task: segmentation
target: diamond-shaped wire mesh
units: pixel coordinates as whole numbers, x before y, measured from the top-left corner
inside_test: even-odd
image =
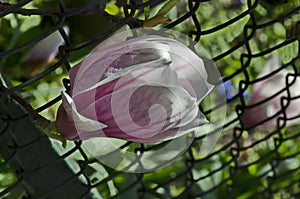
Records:
[[[293,87],[299,79],[300,4],[298,0],[285,1],[231,0],[215,0],[211,1],[183,0],[168,15],[174,22],[160,26],[184,33],[203,46],[211,55],[222,76],[227,93],[227,117],[222,136],[211,152],[205,156],[197,154],[199,144],[203,141],[203,136],[197,136],[183,156],[168,166],[148,173],[128,173],[115,170],[100,163],[83,149],[81,141],[68,142],[67,148],[62,148],[59,143],[48,138],[43,131],[35,126],[26,110],[26,101],[37,111],[51,119],[55,119],[55,112],[61,100],[60,93],[68,83],[67,71],[96,45],[124,26],[135,28],[143,26],[143,14],[145,8],[155,9],[165,3],[157,0],[143,1],[139,0],[123,1],[114,1],[88,0],[75,2],[68,0],[38,1],[25,0],[0,1],[0,68],[2,81],[1,85],[0,116],[0,198],[199,198],[300,198],[300,159],[299,128],[300,108],[296,106],[300,95]],[[20,65],[21,59],[32,46],[57,30],[64,39],[65,45],[59,48],[59,53],[46,68],[32,68]],[[121,148],[129,147],[137,153],[160,148],[161,144],[151,146],[127,142]],[[275,66],[274,57],[280,59],[278,68],[261,74],[268,62]],[[256,97],[265,89],[278,91],[265,98]],[[219,107],[201,107],[207,117]],[[279,111],[274,111],[271,106],[275,98],[279,102],[275,103]],[[268,110],[265,116],[260,115],[266,106]],[[65,31],[64,26],[70,27],[70,35]],[[295,113],[292,117],[288,114],[292,108]]]

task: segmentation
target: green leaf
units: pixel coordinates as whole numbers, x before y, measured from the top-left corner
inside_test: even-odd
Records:
[[[179,0],[169,0],[159,11],[156,15],[157,16],[162,16],[166,14],[181,1]]]
[[[23,20],[21,24],[20,29],[21,32],[25,32],[30,29],[39,25],[41,21],[41,17],[37,15],[32,15],[34,16],[26,17],[20,17],[22,21]]]
[[[128,150],[128,152],[135,152],[136,147],[137,148],[140,148],[141,144],[140,143],[136,143],[134,142],[130,144]]]
[[[144,9],[145,20],[147,20],[149,18],[150,14],[150,6],[146,6]],[[144,3],[148,2],[148,0],[143,0]]]
[[[150,14],[150,7],[148,6],[144,8],[144,10],[145,20],[149,18]]]
[[[116,6],[114,2],[108,2],[106,5],[105,10],[106,12],[112,15],[117,15],[119,12],[119,7],[117,5]]]
[[[17,178],[15,173],[12,168],[8,165],[4,167],[0,170],[0,189],[8,187],[12,185],[17,182]],[[6,161],[1,158],[0,159],[0,164],[2,164]]]

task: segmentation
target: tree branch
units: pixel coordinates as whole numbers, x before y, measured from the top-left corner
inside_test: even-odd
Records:
[[[20,14],[26,16],[37,15],[48,16],[52,16],[54,15],[59,16],[63,14],[60,10],[56,9],[28,9],[18,8],[20,9],[16,9],[11,13]],[[0,12],[8,10],[6,9],[10,9],[15,5],[8,3],[4,2],[0,2]]]
[[[18,8],[14,9],[11,13],[20,14],[26,16],[36,15],[45,16],[58,16],[58,17],[78,14],[79,15],[93,15],[97,14],[102,13],[104,17],[105,17],[109,20],[116,23],[121,22],[125,20],[123,17],[112,15],[99,8],[99,5],[95,5],[97,6],[93,6],[87,10],[80,11],[78,8],[74,8],[66,9],[66,12],[62,12],[61,10],[57,9],[30,9]],[[9,9],[13,8],[16,4],[12,4],[4,2],[0,2],[0,13]],[[129,23],[131,25],[134,27],[142,27],[143,21],[135,18],[132,18]]]

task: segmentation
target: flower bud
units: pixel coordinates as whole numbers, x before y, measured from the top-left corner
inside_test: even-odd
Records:
[[[21,64],[23,75],[30,77],[35,75],[42,71],[49,63],[53,62],[53,61],[58,53],[59,47],[59,46],[64,44],[64,40],[61,35],[59,31],[57,30],[47,37],[38,42],[35,46],[33,46],[21,60]],[[68,34],[69,30],[67,27],[63,27],[67,34]]]
[[[205,116],[199,110],[199,103],[211,90],[213,86],[207,82],[208,76],[201,58],[186,46],[176,40],[157,36],[150,35],[135,38],[113,45],[96,49],[85,59],[70,69],[71,90],[67,93],[62,93],[62,104],[58,110],[56,123],[58,131],[67,139],[74,140],[85,139],[95,137],[108,137],[143,143],[158,142],[172,139],[192,131],[201,125],[207,123]]]
[[[275,128],[277,125],[277,121],[280,117],[284,119],[284,112],[286,116],[286,120],[290,118],[291,120],[287,122],[287,125],[293,125],[299,123],[299,119],[291,119],[300,115],[300,109],[299,111],[300,102],[299,98],[291,99],[294,97],[300,96],[300,83],[299,79],[295,76],[293,71],[286,69],[282,69],[269,77],[265,78],[261,81],[257,82],[253,85],[252,95],[249,101],[248,105],[254,105],[250,108],[246,108],[244,112],[241,117],[241,121],[245,129],[246,128],[251,128],[261,123],[260,127],[267,128]],[[279,69],[281,65],[280,60],[278,56],[273,56],[266,64],[260,73],[257,78],[262,78],[271,73]],[[280,104],[283,97],[287,98],[285,101],[290,103],[283,103],[287,105],[287,106]],[[288,78],[288,85],[286,82],[286,78]],[[290,93],[290,97],[288,97],[288,92]]]

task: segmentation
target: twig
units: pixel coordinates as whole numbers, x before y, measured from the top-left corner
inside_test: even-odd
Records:
[[[40,127],[47,127],[51,121],[48,120],[36,112],[31,105],[18,95],[14,93],[10,93],[9,96],[20,104],[28,113],[35,123],[36,122],[38,121]]]
[[[45,134],[49,137],[53,139],[55,139],[61,142],[62,145],[65,149],[66,145],[66,141],[57,131],[55,124],[55,122],[53,122],[40,115],[36,110],[34,110],[32,106],[21,97],[18,95],[14,93],[9,93],[9,96],[14,100],[20,104],[27,112],[31,118],[32,118],[35,125],[41,129],[42,129]],[[5,91],[7,88],[3,86],[1,86],[1,89]]]
[[[38,114],[38,112],[34,110],[30,104],[28,103],[22,98],[16,94],[14,93],[9,93],[10,97],[16,101],[27,111],[29,115],[33,120],[34,124],[38,127],[42,129],[45,134],[49,137],[53,139],[55,139],[61,142],[63,148],[64,147],[65,149],[66,145],[66,140],[61,135],[57,133],[57,129],[56,128],[55,123]]]
[[[93,6],[87,10],[79,10],[78,8],[74,8],[66,9],[66,12],[63,13],[60,9],[30,9],[18,8],[14,9],[11,13],[20,14],[26,16],[36,15],[45,16],[59,16],[57,17],[76,15],[93,15],[97,14],[102,13],[104,17],[113,22],[121,22],[125,20],[123,17],[112,15],[99,8],[99,7],[98,3],[97,5]],[[1,12],[5,11],[5,10],[13,8],[14,4],[12,4],[4,2],[0,2],[0,14],[1,16]],[[135,18],[132,18],[128,23],[134,27],[142,27],[143,21]]]
[[[63,14],[59,9],[29,9],[17,8],[19,9],[15,9],[12,13],[19,14],[27,16],[35,15],[50,16],[56,15],[59,16]],[[12,4],[4,2],[0,2],[0,11],[7,11],[5,10],[13,8],[14,4]]]

